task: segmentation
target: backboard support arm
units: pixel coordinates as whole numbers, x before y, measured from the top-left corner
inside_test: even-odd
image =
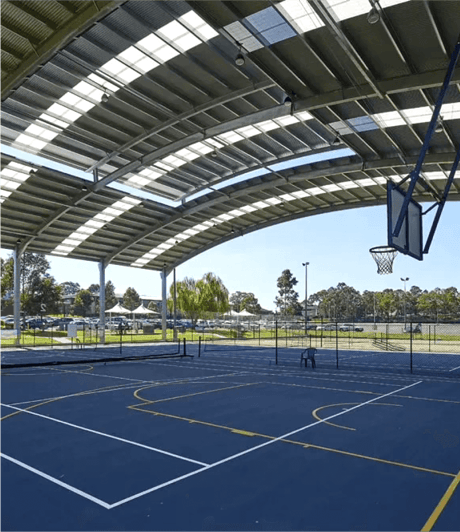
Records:
[[[417,183],[422,165],[430,144],[432,136],[436,126],[443,101],[451,80],[460,52],[460,35],[451,56],[450,61],[442,87],[437,99],[433,113],[415,168],[411,171],[409,175],[403,182],[410,178],[410,183],[404,199],[400,213],[393,232],[393,237],[398,237],[407,214],[409,204],[412,198],[413,192]],[[433,235],[432,236],[430,231],[431,240]]]
[[[457,170],[458,165],[460,161],[460,146],[457,151],[456,157],[447,181],[443,195],[441,201],[437,205],[437,210],[435,214],[434,219],[423,251],[424,255],[428,253],[441,215],[446,201]]]

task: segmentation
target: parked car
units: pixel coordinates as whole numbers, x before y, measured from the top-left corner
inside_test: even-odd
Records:
[[[408,333],[421,334],[422,332],[421,323],[418,324],[413,326],[408,326],[404,327],[404,333]]]
[[[352,331],[357,332],[363,332],[364,330],[365,329],[361,326],[356,326],[352,324],[343,324],[339,326],[339,331],[344,332]]]
[[[325,331],[329,331],[336,330],[336,324],[332,323],[328,324],[322,325],[321,326],[317,326],[316,330],[322,331],[321,330]]]

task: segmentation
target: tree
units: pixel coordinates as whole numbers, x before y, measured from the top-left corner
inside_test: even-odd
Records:
[[[298,282],[296,278],[292,274],[289,269],[286,269],[278,279],[277,284],[279,292],[279,296],[276,296],[275,303],[280,310],[280,312],[286,316],[300,314],[302,308],[298,301],[299,295],[294,289],[294,287]]]
[[[14,266],[13,257],[9,257],[6,261],[1,257],[1,294],[2,300],[8,292],[13,291],[14,277],[13,279],[14,274],[13,270]]]
[[[231,294],[229,301],[232,308],[235,312],[240,312],[244,310],[253,314],[260,314],[262,310],[257,298],[251,293],[237,291]]]
[[[73,295],[78,293],[81,289],[80,284],[74,282],[66,281],[60,284],[61,288],[62,286],[63,295]]]
[[[130,287],[125,291],[125,292],[123,296],[123,306],[129,310],[133,310],[141,305],[141,300],[139,295],[135,289]]]
[[[91,310],[91,306],[94,300],[93,296],[89,290],[82,289],[78,292],[75,298],[74,303],[72,307],[72,314],[81,316],[85,317]]]
[[[243,301],[241,307],[242,310],[246,310],[248,312],[252,314],[259,314],[262,312],[262,308],[258,301],[258,300],[254,295],[253,293],[247,293],[246,296]]]
[[[118,300],[115,294],[115,286],[110,280],[106,282],[105,291],[105,308],[108,309],[113,308],[118,302]]]
[[[100,290],[100,284],[91,284],[88,288],[89,291],[93,294],[99,294]]]
[[[177,307],[183,314],[194,322],[201,316],[207,314],[224,313],[229,310],[228,291],[219,277],[212,273],[207,273],[198,281],[187,277],[182,281],[176,282],[176,301]],[[170,295],[169,306],[173,296],[174,286],[172,285],[170,289]]]

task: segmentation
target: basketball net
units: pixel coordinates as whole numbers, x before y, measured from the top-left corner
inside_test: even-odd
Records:
[[[385,274],[389,274],[393,273],[393,262],[397,254],[397,250],[391,247],[385,246],[379,246],[372,248],[369,250],[378,267],[377,273],[381,275]]]

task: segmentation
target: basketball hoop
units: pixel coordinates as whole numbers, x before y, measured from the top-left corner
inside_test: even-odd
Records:
[[[381,275],[385,274],[389,274],[393,273],[393,262],[398,252],[395,248],[387,246],[380,246],[378,247],[374,247],[369,250],[378,267],[377,273]]]

